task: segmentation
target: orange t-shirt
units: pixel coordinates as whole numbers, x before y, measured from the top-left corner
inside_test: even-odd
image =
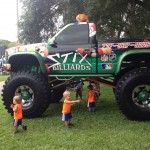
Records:
[[[70,103],[65,103],[65,100],[64,100],[62,113],[67,114],[71,112],[71,108],[72,104]]]
[[[95,95],[94,91],[89,91],[88,94],[88,102],[95,102]]]
[[[17,104],[13,107],[17,107],[17,111],[15,112],[14,113],[14,119],[18,119],[16,120],[21,119],[22,119],[22,105],[21,104]]]

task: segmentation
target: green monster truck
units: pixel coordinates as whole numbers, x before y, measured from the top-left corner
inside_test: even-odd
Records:
[[[96,36],[96,27],[94,23],[89,23],[82,22],[78,23],[72,23],[67,25],[51,39],[49,41],[47,45],[44,49],[44,56],[37,52],[42,49],[39,48],[32,48],[32,45],[17,47],[16,52],[10,55],[7,62],[12,65],[10,69],[11,74],[5,83],[2,92],[2,99],[5,106],[9,113],[13,113],[10,107],[14,95],[19,94],[22,96],[23,110],[24,117],[36,117],[44,113],[51,102],[58,102],[62,97],[63,92],[66,88],[66,81],[73,80],[75,81],[80,78],[85,78],[85,80],[96,82],[107,85],[113,88],[118,106],[119,108],[126,117],[132,120],[150,120],[150,45],[149,38],[141,39],[125,39],[113,40],[97,41]]]

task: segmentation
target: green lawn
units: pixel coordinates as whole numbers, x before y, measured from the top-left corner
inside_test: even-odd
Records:
[[[20,129],[20,133],[16,135],[13,134],[13,128],[11,125],[13,118],[4,108],[1,101],[0,102],[0,150],[21,150],[59,150],[146,150],[150,149],[150,123],[146,122],[130,121],[118,110],[113,93],[111,88],[108,88],[102,85],[102,94],[100,98],[96,104],[96,112],[88,112],[86,106],[86,100],[87,90],[85,85],[84,92],[84,101],[81,103],[74,106],[72,110],[73,117],[72,122],[75,126],[70,129],[65,128],[64,124],[61,120],[61,116],[62,102],[50,105],[50,106],[41,118],[28,119],[24,119],[24,123],[28,125],[28,130],[29,131],[25,132]],[[72,91],[72,99],[74,99],[74,94]]]
[[[10,75],[0,75],[0,81],[5,81],[9,76]]]

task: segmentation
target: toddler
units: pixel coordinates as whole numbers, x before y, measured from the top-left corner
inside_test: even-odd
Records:
[[[87,86],[88,90],[88,95],[87,99],[88,103],[87,106],[89,109],[89,111],[93,111],[94,113],[95,109],[95,92],[93,90],[93,86],[91,85],[89,85]]]
[[[62,121],[64,121],[66,126],[66,127],[70,128],[72,126],[71,121],[72,116],[71,113],[71,108],[75,103],[79,103],[80,101],[81,100],[77,100],[71,101],[70,98],[71,98],[70,94],[71,96],[70,91],[65,91],[63,94],[64,100],[62,114]]]
[[[14,96],[13,101],[13,105],[12,103],[10,107],[13,109],[14,114],[14,118],[13,125],[15,128],[15,132],[13,133],[18,133],[19,132],[18,127],[21,125],[24,130],[27,130],[27,126],[23,125],[22,122],[22,116],[23,118],[22,113],[22,102],[21,104],[22,99],[21,96]]]

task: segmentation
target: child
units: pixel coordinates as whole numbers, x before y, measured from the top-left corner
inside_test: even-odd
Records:
[[[94,90],[97,96],[97,97],[101,95],[100,84],[97,82],[95,82],[95,85]]]
[[[64,100],[62,114],[62,121],[66,121],[65,122],[66,127],[70,128],[72,126],[71,121],[72,116],[71,113],[71,108],[75,103],[79,103],[80,101],[81,100],[77,100],[71,101],[70,98],[71,98],[70,95],[70,91],[68,91],[66,90],[63,94]]]
[[[92,82],[94,83],[89,83],[93,86],[93,90],[95,93],[95,99],[98,100],[100,95],[101,95],[100,88],[100,84],[97,82]]]
[[[89,108],[89,111],[93,111],[94,113],[95,109],[95,92],[93,90],[93,86],[91,85],[89,85],[87,86],[88,90],[88,95],[87,99],[88,103],[87,107]]]
[[[22,100],[21,96],[14,96],[13,101],[13,105],[12,103],[10,107],[13,109],[14,114],[14,118],[13,125],[15,128],[15,132],[13,133],[18,133],[19,131],[18,130],[18,126],[21,125],[24,130],[27,130],[27,126],[23,125],[22,122],[22,107],[21,100]]]
[[[82,80],[79,80],[77,83],[76,87],[75,85],[76,98],[77,99],[78,99],[78,95],[82,101],[82,96],[83,84]]]

